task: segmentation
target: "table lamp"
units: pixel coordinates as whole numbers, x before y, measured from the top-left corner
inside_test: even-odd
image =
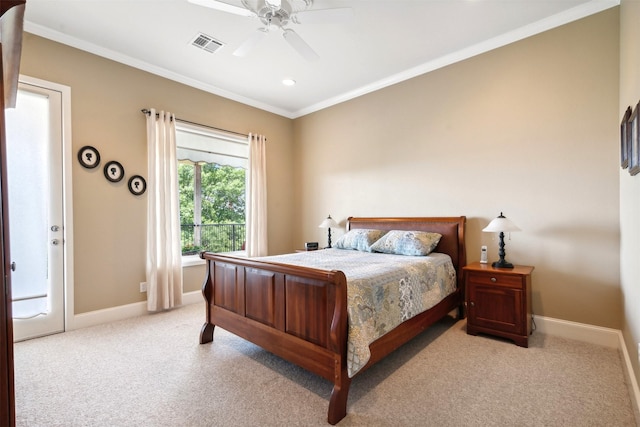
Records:
[[[513,268],[513,265],[505,260],[505,255],[504,232],[522,231],[516,225],[504,216],[502,211],[499,216],[491,221],[487,227],[482,230],[484,232],[499,232],[499,261],[492,263],[492,267],[497,268]]]
[[[338,227],[338,223],[329,215],[319,226],[319,228],[327,228],[328,230],[328,244],[327,248],[331,248],[331,228],[336,228]]]

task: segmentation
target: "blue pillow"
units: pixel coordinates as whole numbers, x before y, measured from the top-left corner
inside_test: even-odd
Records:
[[[417,231],[391,230],[371,246],[371,251],[389,254],[393,254],[415,256],[425,256],[432,252],[438,244],[442,236],[441,234],[431,232]]]
[[[385,234],[385,231],[373,229],[352,229],[338,239],[334,246],[339,249],[347,249],[371,252],[371,245],[379,239]]]

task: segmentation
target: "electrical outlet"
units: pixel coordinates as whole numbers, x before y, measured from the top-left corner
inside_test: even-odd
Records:
[[[143,293],[147,292],[147,282],[140,282],[140,292]]]

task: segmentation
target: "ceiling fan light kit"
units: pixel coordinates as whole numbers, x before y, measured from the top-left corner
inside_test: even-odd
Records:
[[[320,56],[295,31],[287,26],[290,22],[297,24],[303,23],[342,22],[353,15],[351,8],[337,8],[310,10],[314,0],[240,0],[243,7],[217,0],[187,0],[194,4],[237,15],[257,17],[264,27],[260,28],[246,40],[233,52],[233,56],[247,56],[263,40],[268,32],[273,29],[281,29],[284,38],[292,48],[308,61],[316,61]]]

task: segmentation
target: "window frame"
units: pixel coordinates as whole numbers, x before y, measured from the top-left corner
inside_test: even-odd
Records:
[[[206,158],[206,151],[214,155],[244,160],[244,166],[240,166],[248,173],[248,168],[249,146],[248,137],[245,135],[225,131],[215,128],[184,121],[176,120],[176,143],[177,151],[200,151]],[[217,147],[210,150],[204,150],[190,148],[183,142],[181,145],[179,133],[190,133],[206,138],[210,138],[215,145],[215,141],[223,141],[227,143],[242,145],[245,151],[245,155],[240,155],[236,152],[230,153],[221,152],[220,147]],[[196,254],[191,254],[187,255],[182,255],[182,263],[183,267],[196,265],[200,265],[206,263]],[[245,180],[245,189],[244,187],[245,201],[247,194],[247,184]],[[178,156],[178,162],[180,162],[180,156]],[[245,218],[245,227],[246,225],[246,216]],[[211,164],[211,162],[206,163]]]

